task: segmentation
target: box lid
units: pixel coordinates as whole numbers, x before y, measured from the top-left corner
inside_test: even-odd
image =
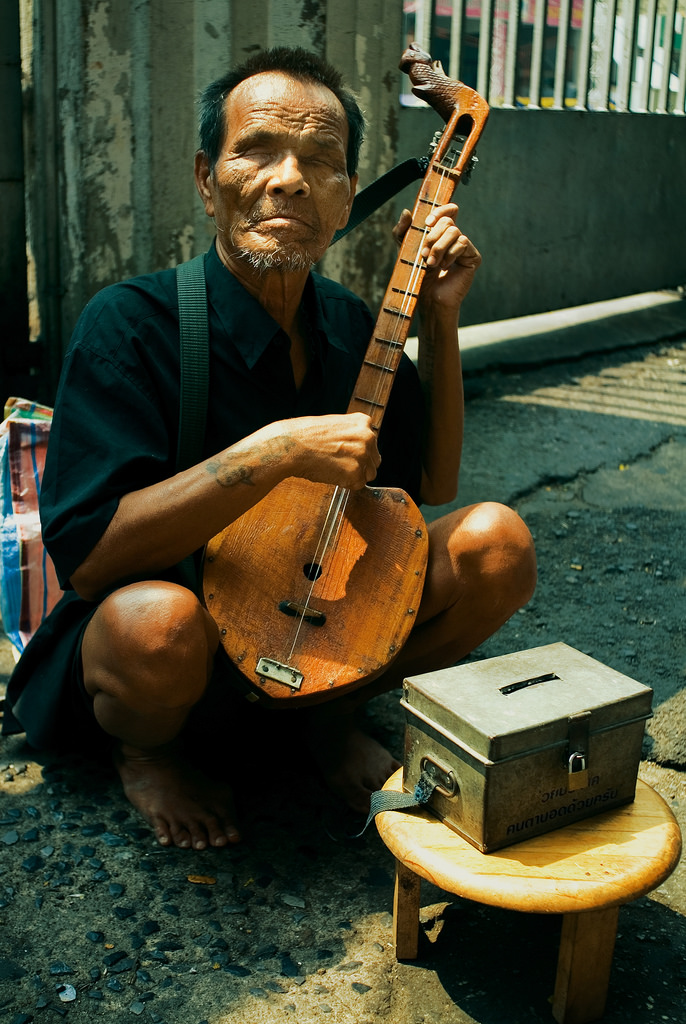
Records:
[[[608,667],[562,642],[405,679],[403,704],[409,713],[414,711],[456,738],[459,744],[493,762],[568,741],[570,716],[591,711],[590,733],[597,732],[651,716],[652,689]]]

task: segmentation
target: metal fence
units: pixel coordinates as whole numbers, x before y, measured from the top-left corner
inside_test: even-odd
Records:
[[[447,74],[476,89],[492,106],[637,112],[685,115],[686,51],[684,40],[686,0],[403,0],[405,42],[416,41],[436,59],[441,61]],[[400,100],[409,106],[419,102],[406,90]]]

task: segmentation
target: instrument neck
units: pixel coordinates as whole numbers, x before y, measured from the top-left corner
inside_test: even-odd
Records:
[[[390,282],[384,296],[380,311],[347,412],[362,412],[370,416],[374,430],[380,428],[404,347],[408,337],[420,290],[427,268],[421,254],[428,230],[425,226],[426,217],[434,208],[450,202],[455,186],[454,175],[434,161],[425,176],[412,213],[412,222],[404,237]]]

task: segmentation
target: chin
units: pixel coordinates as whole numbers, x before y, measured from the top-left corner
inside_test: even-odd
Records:
[[[284,273],[292,272],[309,271],[319,257],[301,247],[288,246],[269,249],[241,249],[238,253],[239,258],[249,263],[252,268],[260,271],[277,270]]]

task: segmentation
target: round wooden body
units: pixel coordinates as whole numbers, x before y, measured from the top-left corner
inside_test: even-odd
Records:
[[[428,551],[428,532],[420,512],[408,496],[398,489],[368,487],[353,492],[290,477],[208,544],[204,574],[204,594],[207,608],[219,627],[222,646],[262,698],[281,706],[318,702],[358,686],[381,673],[403,645],[413,625],[421,597]],[[283,679],[269,677],[269,671]]]

